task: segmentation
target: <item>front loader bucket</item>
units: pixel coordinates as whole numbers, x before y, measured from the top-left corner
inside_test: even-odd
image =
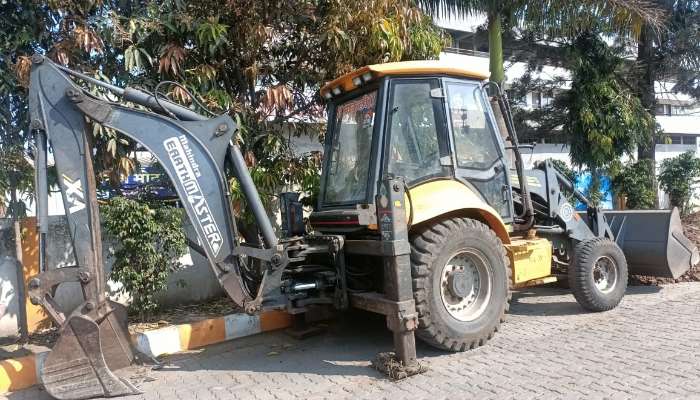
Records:
[[[117,377],[112,371],[128,366],[134,360],[126,327],[126,313],[122,311],[122,305],[110,302],[113,310],[99,322],[82,315],[74,314],[66,320],[59,338],[45,360],[40,372],[40,381],[51,396],[61,400],[77,400],[98,397],[114,397],[142,393],[127,380]]]
[[[604,215],[615,237],[615,241],[622,249],[626,257],[630,274],[671,278],[676,279],[700,261],[700,257],[697,246],[684,235],[678,209],[671,210],[604,211]]]

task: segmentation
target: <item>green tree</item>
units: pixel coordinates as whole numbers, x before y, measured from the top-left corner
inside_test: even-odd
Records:
[[[671,206],[680,208],[682,215],[690,211],[690,201],[692,198],[692,186],[695,180],[700,179],[700,158],[696,157],[693,151],[688,151],[678,156],[664,160],[661,164],[659,176],[660,188],[669,194]]]
[[[167,282],[170,272],[180,267],[178,259],[185,254],[187,246],[182,224],[183,210],[157,204],[153,205],[116,196],[101,208],[106,237],[114,239],[116,243],[112,256],[114,260],[110,277],[122,284],[121,293],[128,293],[131,297],[130,309],[139,314],[142,319],[157,308],[157,296],[167,288]]]
[[[235,117],[240,126],[237,138],[257,184],[263,194],[277,193],[281,185],[312,186],[319,169],[319,154],[293,154],[290,142],[293,135],[320,136],[324,125],[309,122],[324,115],[323,101],[317,93],[321,84],[362,65],[399,60],[437,58],[446,38],[410,0],[375,0],[360,2],[346,2],[338,0],[299,0],[279,2],[263,2],[251,0],[229,0],[223,8],[221,2],[211,0],[188,2],[167,0],[86,2],[69,0],[50,2],[24,1],[0,4],[7,30],[18,34],[10,36],[2,51],[2,76],[19,89],[18,82],[26,82],[30,64],[27,57],[34,51],[46,52],[54,61],[85,71],[98,78],[122,85],[135,85],[153,89],[163,79],[178,81],[202,98],[206,106],[218,113],[226,112]],[[114,182],[136,166],[131,156],[134,144],[117,133],[95,125],[93,130],[97,169]],[[192,101],[180,87],[164,85],[161,91],[175,100],[191,105]],[[24,101],[26,93],[20,88],[19,101]],[[235,209],[244,210],[244,205],[238,200]],[[96,95],[105,95],[94,89]]]
[[[551,162],[556,169],[561,173],[568,179],[573,182],[575,181],[576,177],[576,172],[571,168],[563,161],[558,159],[548,158],[550,159],[546,159]]]
[[[507,28],[515,26],[529,29],[545,37],[573,37],[594,27],[621,34],[638,36],[643,25],[658,26],[663,15],[657,8],[645,1],[637,0],[628,1],[622,0],[603,1],[597,0],[565,1],[558,0],[534,1],[517,0],[513,1],[501,0],[418,0],[419,4],[431,13],[445,16],[485,14],[487,19],[491,81],[501,84],[505,79],[503,60],[503,33]]]
[[[571,47],[573,60],[571,89],[562,94],[568,109],[563,125],[563,132],[569,139],[571,160],[574,165],[589,168],[595,178],[602,170],[614,167],[622,154],[632,154],[638,145],[647,141],[647,136],[654,125],[651,117],[642,106],[639,100],[630,91],[623,87],[617,78],[616,73],[621,66],[622,62],[598,35],[585,33],[579,36]]]
[[[30,196],[33,190],[33,174],[32,167],[26,160],[29,151],[30,133],[28,129],[27,114],[24,91],[16,78],[17,74],[23,75],[24,64],[18,55],[31,51],[33,44],[45,44],[50,33],[39,34],[36,26],[44,23],[45,13],[40,9],[34,10],[30,9],[32,2],[19,3],[27,9],[19,13],[17,8],[19,4],[15,2],[0,2],[0,25],[3,31],[0,40],[0,218],[9,212],[13,216],[21,216],[25,213],[23,198]],[[10,209],[5,209],[6,204]]]
[[[112,74],[118,65],[106,60],[118,58],[119,54],[112,52],[104,52],[103,42],[90,30],[85,27],[84,21],[96,17],[101,5],[92,2],[81,5],[77,2],[46,2],[31,0],[19,0],[0,3],[0,25],[4,31],[0,38],[0,98],[5,98],[9,108],[13,110],[11,117],[12,127],[23,136],[17,146],[27,152],[31,138],[27,110],[27,87],[31,63],[29,57],[34,52],[45,53],[58,62],[65,64],[73,59],[80,69],[96,71],[94,75],[100,79],[109,80],[108,75],[113,75],[118,82],[123,82],[118,74]],[[93,142],[98,150],[95,160],[97,170],[116,177],[132,172],[135,163],[126,156],[134,148],[122,146],[129,143],[123,138],[118,138],[116,133],[105,130],[95,125]]]
[[[628,86],[624,76],[628,67],[624,60],[617,55],[622,53],[620,48],[610,46],[602,40],[600,34],[583,33],[569,43],[564,42],[560,48],[565,56],[561,65],[571,71],[571,80],[565,82],[561,79],[550,81],[532,78],[528,73],[511,88],[514,98],[519,98],[531,92],[548,92],[554,95],[552,102],[544,107],[528,110],[521,107],[515,107],[515,123],[521,139],[533,141],[545,137],[551,141],[555,134],[557,142],[569,144],[572,163],[576,166],[588,169],[593,177],[593,185],[598,185],[600,175],[604,173],[612,177],[617,175],[621,167],[619,160],[622,155],[633,156],[637,148],[646,144],[655,125],[652,117],[642,105],[634,90]],[[569,90],[560,90],[564,83],[571,86]],[[644,193],[655,193],[651,186]],[[654,177],[647,172],[646,177]],[[599,193],[593,188],[591,193]],[[649,165],[645,163],[636,168]],[[647,182],[648,178],[640,181]]]
[[[688,94],[697,98],[700,94],[700,3],[696,0],[650,1],[648,5],[660,10],[664,16],[659,23],[645,22],[638,26],[638,34],[617,36],[613,51],[627,56],[623,66],[615,73],[621,85],[640,99],[642,105],[653,118],[656,108],[656,82],[666,83],[661,91]],[[551,107],[531,111],[517,110],[514,117],[519,131],[528,141],[544,137],[557,140],[555,135],[564,133],[559,128],[563,122],[562,116],[568,112],[566,103],[558,103],[556,98]],[[643,164],[650,169],[644,174],[651,179],[643,179],[649,186],[644,192],[656,194],[655,157],[655,145],[663,135],[655,124],[650,124],[644,141],[637,146],[637,159],[650,161]],[[516,97],[521,96],[531,91],[537,91],[554,93],[563,86],[562,79],[546,82],[527,75],[515,84]],[[534,71],[541,68],[543,59],[529,58],[530,69]],[[629,49],[635,49],[637,59],[630,62],[630,55]],[[655,194],[655,204],[659,205]],[[562,143],[567,138],[561,138]]]
[[[135,66],[144,53],[154,55],[158,65],[150,71],[184,83],[202,95],[209,106],[235,114],[243,128],[239,132],[238,142],[245,155],[255,182],[263,194],[276,193],[282,185],[299,186],[308,190],[309,177],[318,173],[318,154],[297,155],[290,150],[291,135],[319,136],[324,126],[303,123],[306,119],[323,117],[323,106],[317,92],[319,84],[365,64],[409,59],[436,58],[445,40],[425,16],[407,0],[376,0],[364,2],[346,2],[334,0],[277,2],[235,1],[236,13],[211,13],[219,7],[219,2],[209,1],[188,4],[164,3],[156,16],[145,12],[128,20],[119,20],[117,29],[131,33]],[[236,210],[245,210],[236,182],[231,183]],[[171,94],[183,101],[189,101],[175,88]],[[272,196],[265,196],[266,203]]]
[[[670,11],[666,30],[660,32],[660,43],[657,57],[660,59],[659,80],[673,82],[672,91],[687,93],[700,100],[700,1],[696,0],[671,1],[663,3],[672,5]]]
[[[654,170],[650,160],[641,160],[627,164],[623,167],[613,181],[614,187],[618,194],[626,197],[626,208],[631,209],[651,209],[655,207],[657,194],[653,184],[654,180],[652,175],[648,174],[650,170]]]
[[[700,0],[654,0],[653,4],[664,11],[668,18],[661,29],[647,24],[643,25],[637,45],[636,71],[631,80],[644,107],[653,115],[656,108],[656,91],[655,82],[674,82],[670,87],[662,89],[676,93],[681,92],[700,98]],[[638,149],[638,158],[650,160],[649,166],[655,166],[655,147],[658,135],[651,134],[647,143]],[[657,187],[654,180],[652,187]],[[653,169],[650,174],[654,175]]]

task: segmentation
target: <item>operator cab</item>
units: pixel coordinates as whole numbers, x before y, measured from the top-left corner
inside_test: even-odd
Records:
[[[482,83],[488,75],[436,61],[410,61],[366,66],[330,82],[321,89],[321,95],[329,101],[327,131],[324,148],[324,171],[317,208],[310,216],[312,226],[323,233],[370,233],[377,230],[375,199],[379,183],[386,174],[404,177],[409,194],[415,188],[427,182],[443,180],[458,181],[492,207],[505,223],[512,222],[513,206],[504,154],[504,144],[498,132]]]

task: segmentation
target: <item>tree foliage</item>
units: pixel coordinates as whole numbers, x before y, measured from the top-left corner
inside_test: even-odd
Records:
[[[244,0],[186,2],[181,0],[113,1],[85,1],[64,0],[47,2],[24,0],[0,5],[9,34],[5,40],[0,66],[2,77],[13,86],[6,90],[20,93],[20,102],[25,94],[17,82],[26,82],[30,66],[28,56],[35,51],[44,52],[57,62],[84,71],[98,78],[121,85],[133,85],[153,89],[161,80],[174,80],[182,83],[216,113],[230,113],[240,124],[237,139],[262,193],[276,193],[281,185],[312,186],[318,172],[320,156],[316,154],[295,154],[290,143],[293,135],[320,136],[324,125],[310,122],[323,118],[324,108],[317,90],[321,84],[362,65],[390,61],[437,58],[446,38],[410,0],[374,0],[359,2],[346,2],[339,0],[299,0],[275,2]],[[135,144],[111,130],[93,125],[97,170],[106,174],[113,183],[136,166],[131,156]],[[163,85],[162,92],[177,101],[194,106],[185,91],[176,86]],[[106,95],[93,88],[96,95]]]
[[[572,79],[561,76],[556,76],[551,79],[545,79],[540,76],[543,67],[536,59],[530,59],[524,75],[513,83],[507,91],[512,105],[514,123],[520,142],[536,142],[544,139],[550,143],[568,143],[569,139],[564,134],[562,127],[568,114],[569,98],[565,96],[562,89],[570,85]],[[526,99],[533,93],[539,93],[551,98],[551,101],[541,105],[541,107],[528,107]],[[565,67],[571,67],[574,60],[570,57],[572,44],[567,42],[566,49],[562,52],[567,53]]]
[[[555,168],[557,170],[561,173],[568,179],[573,182],[575,181],[576,177],[576,172],[571,168],[563,161],[558,159],[549,158],[546,160],[551,162]]]
[[[364,64],[419,58],[436,58],[445,40],[427,18],[407,0],[375,0],[364,2],[321,1],[265,2],[249,1],[231,1],[229,6],[234,12],[224,14],[212,13],[221,3],[212,1],[193,4],[165,3],[156,15],[140,14],[128,20],[120,20],[121,30],[129,32],[129,26],[136,26],[132,33],[135,58],[148,58],[142,55],[154,55],[159,73],[167,78],[184,82],[202,95],[208,106],[235,114],[242,127],[238,138],[256,184],[263,194],[276,193],[282,185],[299,186],[310,194],[315,183],[320,159],[318,154],[295,155],[290,146],[291,135],[305,134],[319,137],[321,125],[303,123],[315,118],[321,118],[324,111],[317,92],[319,85]],[[245,209],[237,182],[231,182],[237,209]],[[189,101],[175,89],[173,96],[183,101]],[[271,196],[265,196],[266,204]]]
[[[521,99],[533,92],[547,94],[552,97],[552,101],[539,108],[529,109],[516,102],[514,121],[520,137],[525,141],[537,141],[544,138],[551,142],[569,144],[572,163],[576,166],[590,171],[592,179],[592,193],[597,196],[601,173],[615,178],[622,167],[620,159],[623,155],[633,155],[638,148],[647,146],[656,128],[653,117],[645,108],[625,78],[628,66],[624,59],[620,57],[622,49],[605,43],[597,33],[585,33],[568,43],[564,41],[561,52],[565,55],[561,66],[569,70],[571,74],[570,79],[559,77],[551,80],[535,77],[543,66],[536,60],[529,64],[527,73],[510,88],[513,99]],[[653,183],[645,189],[630,195],[628,201],[637,208],[646,208],[649,195],[655,200],[655,192]],[[653,169],[643,174],[651,180],[641,178],[634,183],[653,182]],[[634,170],[639,172],[643,166],[653,166],[653,162],[635,165]],[[624,177],[617,181],[633,184]]]
[[[445,17],[485,14],[487,18],[487,27],[489,35],[489,47],[491,80],[500,84],[505,80],[503,61],[503,53],[502,32],[512,27],[522,28],[541,38],[575,37],[586,31],[597,30],[635,38],[639,36],[643,26],[660,27],[665,17],[663,9],[652,2],[644,0],[585,0],[573,1],[551,0],[539,1],[517,0],[418,0],[419,4],[431,13]]]
[[[0,161],[3,165],[0,169],[0,218],[8,216],[15,218],[26,216],[26,205],[23,201],[28,198],[33,200],[33,169],[26,159],[24,158],[25,152],[21,144],[15,143],[8,141],[9,143],[0,144]],[[7,209],[5,209],[5,203],[7,203]]]
[[[652,31],[653,50],[651,54],[651,60],[638,59],[642,67],[650,61],[653,65],[654,79],[663,82],[673,82],[663,89],[675,93],[685,93],[700,99],[700,0],[657,0],[656,3],[665,10],[668,17],[662,29]]]
[[[528,73],[511,88],[512,98],[520,99],[532,92],[547,93],[553,97],[552,102],[540,108],[528,109],[516,105],[514,118],[519,135],[525,140],[538,140],[545,137],[550,141],[569,144],[572,163],[576,166],[600,172],[607,169],[614,174],[619,166],[619,158],[624,154],[632,155],[637,147],[648,143],[650,133],[656,129],[653,118],[645,109],[636,95],[627,85],[622,76],[626,67],[623,59],[618,56],[620,49],[608,46],[597,34],[585,33],[565,46],[566,61],[563,66],[571,71],[571,80],[560,78],[549,80],[532,77],[540,66],[532,65]],[[570,85],[570,89],[562,90],[566,85]]]
[[[572,72],[573,78],[570,90],[562,94],[566,99],[568,111],[563,126],[563,132],[569,139],[572,163],[594,170],[611,167],[624,154],[633,154],[637,146],[648,142],[648,135],[654,124],[652,117],[641,105],[639,99],[619,82],[616,74],[622,62],[598,36],[593,34],[582,34],[572,44],[573,58]]]
[[[643,160],[629,163],[622,168],[613,181],[615,189],[618,194],[626,197],[626,208],[631,209],[651,209],[655,207],[656,193],[653,176],[648,172],[655,170],[652,160]]]
[[[662,90],[677,93],[682,92],[697,97],[700,93],[700,4],[697,0],[654,0],[654,4],[663,9],[668,18],[661,29],[644,24],[639,40],[635,43],[637,48],[635,67],[630,75],[632,83],[643,105],[650,113],[654,113],[657,105],[657,83],[661,83]],[[650,135],[649,142],[638,149],[638,158],[652,161],[651,165],[656,166],[655,137]],[[654,181],[653,188],[657,187]],[[655,171],[648,172],[653,175]]]
[[[700,82],[700,3],[696,0],[654,0],[646,4],[662,12],[660,23],[643,22],[636,35],[618,35],[613,49],[614,53],[625,56],[624,64],[615,74],[619,83],[640,99],[642,105],[652,117],[656,108],[657,82],[663,83],[661,88],[664,92],[688,94],[697,98],[700,94],[698,90]],[[524,136],[531,140],[546,137],[551,141],[566,143],[566,137],[556,137],[564,132],[559,128],[563,123],[563,117],[568,111],[568,104],[560,102],[557,97],[550,108],[530,111],[516,110],[515,120]],[[644,164],[652,168],[644,174],[651,177],[646,193],[655,192],[655,145],[663,133],[658,131],[658,127],[653,124],[648,126],[646,141],[638,146],[638,158],[650,161]],[[516,83],[520,95],[529,91],[538,91],[553,93],[565,83],[562,79],[549,82],[533,79],[531,75],[526,75],[520,82]],[[525,36],[537,40],[542,37],[541,30],[534,27]],[[529,59],[531,71],[541,69],[543,60]],[[596,27],[595,30],[607,31]]]
[[[665,192],[669,194],[671,206],[680,208],[682,214],[689,212],[693,184],[696,179],[700,178],[700,158],[696,157],[693,151],[688,151],[678,156],[664,160],[661,164],[659,176],[659,182],[660,186]]]
[[[178,259],[185,254],[187,246],[184,232],[182,228],[183,214],[181,209],[160,205],[153,206],[146,203],[119,197],[115,197],[101,207],[106,237],[117,241],[112,256],[114,260],[110,277],[122,284],[121,291],[129,294],[132,299],[130,306],[132,311],[139,313],[141,317],[157,308],[157,296],[167,288],[167,282],[170,272],[180,267]]]
[[[31,51],[31,38],[36,37],[36,42],[45,42],[44,37],[40,35],[34,36],[35,23],[39,22],[42,18],[36,18],[32,10],[28,9],[22,13],[15,12],[14,3],[2,2],[0,6],[0,26],[3,30],[0,39],[0,217],[5,216],[7,210],[11,216],[23,216],[25,203],[19,200],[31,195],[33,188],[33,171],[31,166],[25,158],[28,152],[29,133],[25,128],[28,122],[26,108],[23,102],[23,92],[15,77],[16,72],[21,73],[21,63],[17,63],[7,54]],[[13,196],[17,200],[12,204],[8,204],[9,210],[4,209],[6,203],[10,203]]]

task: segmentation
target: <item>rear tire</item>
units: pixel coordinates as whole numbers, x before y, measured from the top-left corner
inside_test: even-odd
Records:
[[[578,303],[587,310],[595,312],[607,311],[614,308],[619,304],[625,293],[628,280],[628,270],[625,256],[617,244],[606,238],[596,238],[578,243],[575,248],[572,264],[569,269],[569,284]]]
[[[508,310],[510,295],[509,289],[510,275],[509,263],[502,242],[489,227],[478,221],[466,218],[451,218],[427,227],[411,238],[411,257],[414,297],[419,318],[419,325],[416,336],[433,347],[453,351],[462,351],[483,345],[494,335]]]

